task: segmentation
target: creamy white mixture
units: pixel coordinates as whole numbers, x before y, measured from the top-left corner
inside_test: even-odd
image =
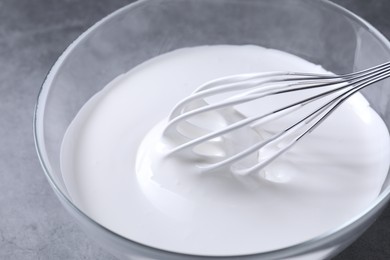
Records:
[[[326,73],[321,67],[287,53],[254,46],[206,46],[179,50],[154,58],[116,79],[89,101],[80,111],[68,129],[62,146],[61,163],[64,180],[73,202],[88,215],[109,229],[128,238],[147,245],[171,251],[201,255],[236,255],[260,252],[293,245],[335,229],[365,209],[378,195],[389,167],[389,135],[385,124],[360,94],[355,95],[345,103],[318,128],[267,168],[262,177],[249,185],[228,174],[195,174],[190,164],[179,160],[164,160],[160,153],[164,148],[160,139],[164,120],[176,103],[188,95],[202,83],[220,77],[234,74],[267,71],[298,71]],[[268,124],[263,131],[271,133],[277,131],[278,125]]]

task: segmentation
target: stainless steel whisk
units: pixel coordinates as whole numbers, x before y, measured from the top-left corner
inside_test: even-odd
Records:
[[[380,65],[361,71],[343,75],[325,75],[306,73],[284,72],[275,72],[235,75],[217,79],[206,83],[201,86],[192,94],[178,103],[171,112],[166,126],[163,133],[166,137],[172,137],[178,142],[168,154],[191,157],[201,162],[203,172],[210,172],[224,168],[240,175],[247,175],[259,171],[286,151],[319,125],[338,107],[347,99],[360,90],[390,76],[390,61]],[[223,136],[248,127],[258,126],[302,109],[304,107],[309,107],[309,113],[304,114],[300,119],[268,137],[252,144],[233,154],[227,154],[218,158],[196,151],[196,147],[205,143],[214,141]],[[226,116],[233,111],[232,108],[253,101],[260,101],[265,98],[271,98],[280,95],[308,90],[315,90],[311,94],[291,103],[285,104],[273,110],[253,116],[246,117],[229,123],[218,129],[208,129],[192,121],[193,118],[205,113],[216,112]],[[250,165],[234,167],[247,157],[252,156],[262,150],[268,151],[257,157]],[[222,94],[223,97],[214,102],[209,99]],[[308,106],[322,100],[321,105]],[[188,130],[183,131],[181,125]],[[190,131],[197,134],[188,134]]]

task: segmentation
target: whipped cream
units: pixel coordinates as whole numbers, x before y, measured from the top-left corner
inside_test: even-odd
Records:
[[[183,160],[178,157],[166,158],[166,145],[161,139],[166,117],[177,102],[187,96],[201,84],[213,79],[234,74],[268,71],[297,71],[319,73],[327,73],[324,69],[298,57],[280,51],[254,46],[205,46],[178,50],[160,56],[146,62],[117,78],[85,104],[69,127],[62,145],[61,166],[65,184],[74,203],[89,216],[109,229],[134,241],[165,250],[190,254],[223,256],[256,253],[294,245],[333,230],[345,223],[365,209],[378,196],[389,167],[389,134],[385,125],[361,94],[356,94],[341,106],[313,132],[264,170],[259,178],[248,180],[229,174],[200,174],[192,162]],[[281,130],[279,123],[269,123],[258,130],[261,136]],[[295,121],[295,117],[287,117],[281,124]]]

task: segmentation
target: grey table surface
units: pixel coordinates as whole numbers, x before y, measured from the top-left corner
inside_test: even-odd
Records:
[[[134,1],[118,0],[0,0],[0,259],[114,259],[86,236],[59,203],[48,183],[44,175],[35,152],[32,130],[32,122],[34,106],[40,86],[46,74],[59,55],[78,35],[103,17],[115,10]],[[356,242],[334,259],[340,260],[371,260],[390,259],[390,208],[389,206],[372,227]],[[390,38],[390,0],[334,0],[339,4],[361,16],[380,30],[386,37]]]

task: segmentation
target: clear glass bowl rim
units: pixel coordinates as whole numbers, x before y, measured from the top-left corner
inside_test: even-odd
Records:
[[[67,57],[78,44],[84,40],[92,31],[97,30],[99,26],[109,21],[114,17],[123,13],[131,11],[141,6],[154,1],[152,0],[138,0],[119,9],[108,15],[96,23],[84,32],[66,48],[48,72],[39,91],[34,111],[33,126],[33,132],[36,151],[40,162],[46,176],[55,193],[80,216],[94,226],[99,229],[110,234],[126,243],[130,243],[143,249],[153,251],[158,254],[161,253],[167,256],[196,259],[226,259],[239,257],[241,259],[254,259],[258,257],[275,256],[287,256],[314,251],[318,248],[323,247],[352,230],[363,222],[371,217],[378,210],[385,206],[390,199],[390,186],[385,189],[381,193],[371,205],[362,212],[342,225],[333,230],[304,242],[287,247],[259,253],[245,255],[225,256],[217,256],[193,255],[173,252],[155,248],[137,242],[122,236],[108,229],[91,218],[76,206],[72,202],[61,190],[52,176],[50,170],[50,163],[45,154],[46,152],[44,139],[39,137],[39,133],[43,128],[44,109],[46,104],[48,93],[53,79],[62,66]],[[378,39],[385,48],[390,50],[390,43],[385,36],[381,34],[378,30],[366,21],[343,7],[328,0],[316,0],[328,8],[330,8],[351,19],[366,29],[374,37]]]

